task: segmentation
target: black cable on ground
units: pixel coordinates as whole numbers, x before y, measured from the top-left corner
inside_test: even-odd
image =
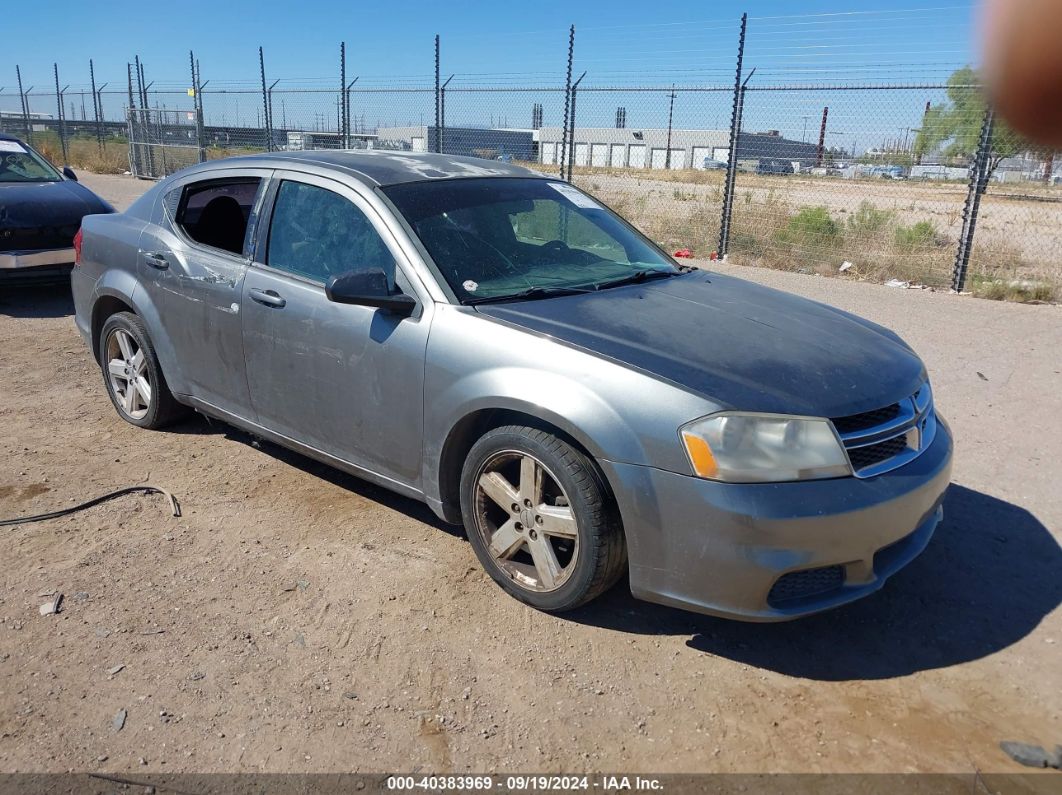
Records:
[[[150,485],[140,485],[116,490],[89,500],[72,507],[39,515],[0,520],[0,527],[50,520],[71,514],[130,493],[160,493],[169,499],[174,517],[181,517],[180,505],[172,493],[162,488]]]

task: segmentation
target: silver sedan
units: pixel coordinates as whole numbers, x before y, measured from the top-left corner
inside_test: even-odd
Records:
[[[867,595],[923,550],[940,520],[951,464],[951,432],[936,412],[927,373],[917,355],[894,333],[844,312],[728,276],[680,266],[595,198],[564,182],[506,163],[439,155],[378,152],[293,152],[216,161],[185,170],[159,183],[124,213],[86,217],[72,280],[79,328],[101,368],[108,394],[123,420],[153,430],[178,420],[190,408],[421,501],[448,522],[461,523],[484,568],[510,594],[542,610],[569,610],[592,600],[625,575],[636,597],[744,620],[778,620],[816,612]]]

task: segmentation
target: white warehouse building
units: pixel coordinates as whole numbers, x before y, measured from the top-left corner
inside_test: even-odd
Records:
[[[574,134],[574,165],[595,167],[673,169],[702,169],[706,159],[726,163],[729,158],[729,130],[672,129],[670,137],[670,161],[668,157],[668,131],[664,129],[592,128],[577,127]],[[766,133],[740,133],[739,139],[738,161],[768,159],[798,164],[803,168],[816,165],[817,144],[786,139],[773,131]],[[560,164],[563,133],[563,127],[544,127],[536,131],[539,145],[539,162],[545,165]]]

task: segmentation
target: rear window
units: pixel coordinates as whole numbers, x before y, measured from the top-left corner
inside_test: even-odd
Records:
[[[248,222],[261,182],[259,178],[240,178],[229,180],[216,180],[188,185],[184,189],[175,219],[178,226],[193,240],[201,244],[239,255],[244,254]]]

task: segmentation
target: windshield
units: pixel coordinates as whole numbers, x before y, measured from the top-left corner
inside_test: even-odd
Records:
[[[617,283],[678,274],[681,270],[637,232],[589,196],[564,182],[523,178],[485,178],[399,184],[381,189],[407,220],[462,303],[600,289]]]
[[[10,140],[0,140],[0,183],[19,182],[47,182],[60,181],[62,178],[58,172],[41,157],[18,141]]]

